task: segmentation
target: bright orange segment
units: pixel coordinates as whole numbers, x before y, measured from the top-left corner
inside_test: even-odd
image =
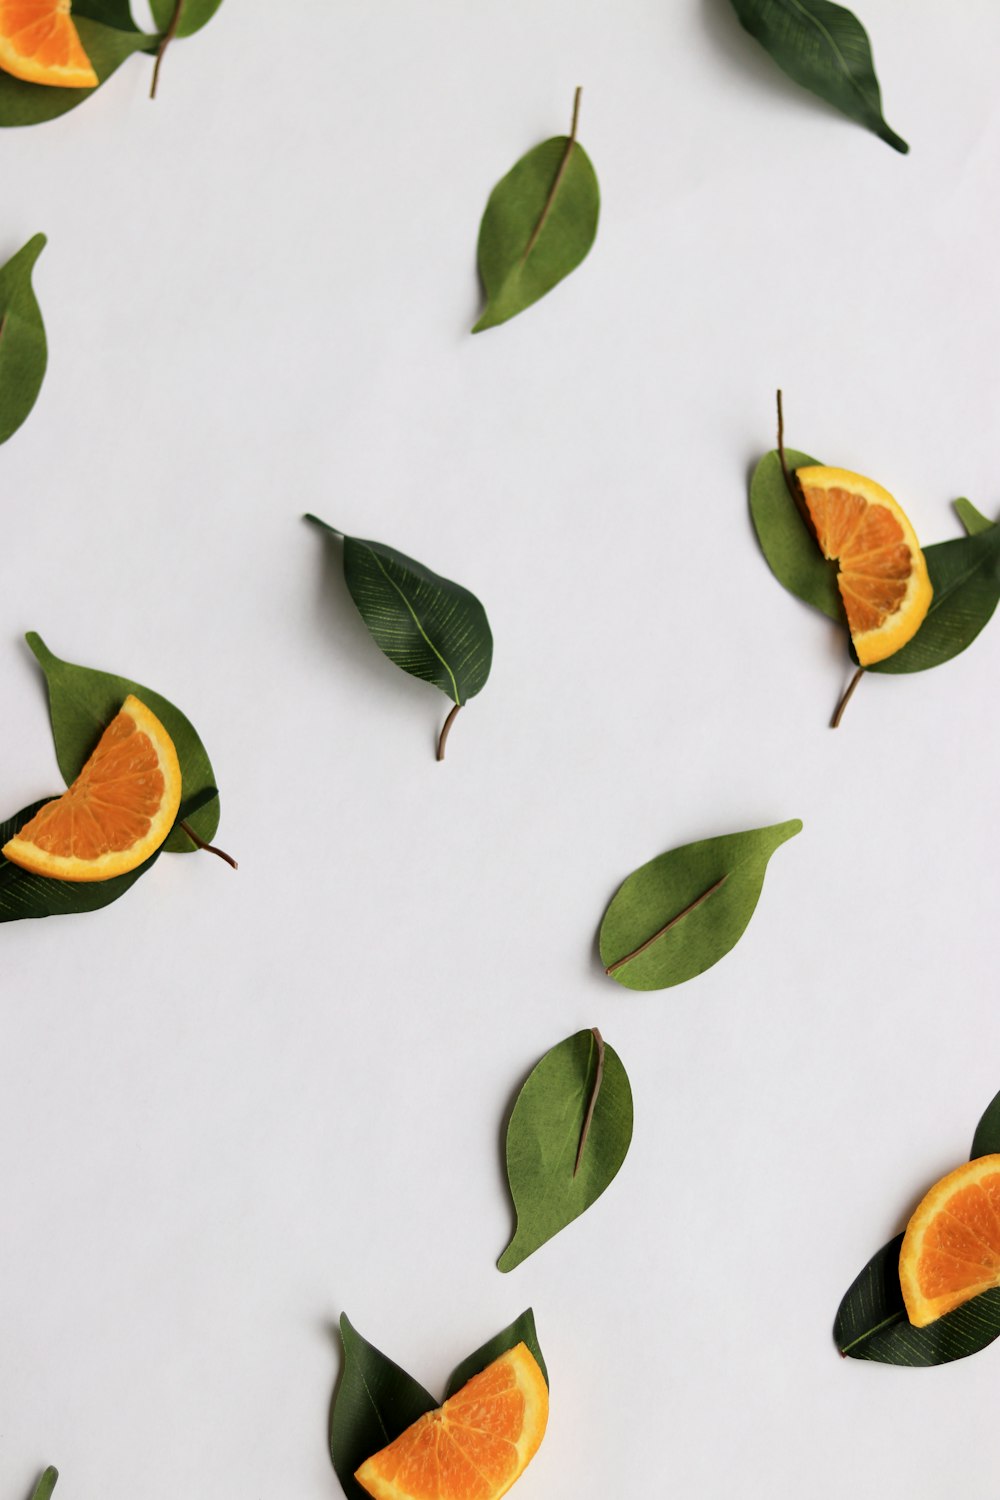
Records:
[[[428,1413],[358,1469],[355,1478],[375,1500],[499,1500],[519,1478],[542,1442],[548,1416],[548,1390],[539,1366],[523,1342],[492,1363],[434,1412]]]
[[[989,1155],[967,1163],[938,1182],[923,1199],[909,1222],[900,1253],[900,1280],[909,1321],[916,1326],[924,1326],[990,1288],[1000,1286],[1000,1155]]]
[[[137,698],[129,696],[73,784],[61,797],[45,805],[1,851],[8,860],[34,873],[75,881],[103,880],[133,870],[158,848],[172,828],[180,804],[181,774],[174,745],[158,720]]]
[[[70,16],[70,0],[0,0],[0,69],[27,82],[69,88],[95,87],[99,80],[82,45],[76,28]]]
[[[820,547],[827,558],[839,561],[838,583],[854,645],[862,667],[887,658],[912,638],[925,619],[933,594],[924,558],[910,523],[893,497],[879,485],[849,471],[821,466],[799,468],[797,475]]]

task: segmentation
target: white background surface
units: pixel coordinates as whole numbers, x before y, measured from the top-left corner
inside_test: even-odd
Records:
[[[47,1461],[61,1468],[60,1500],[279,1500],[339,1494],[324,1442],[339,1312],[435,1391],[460,1358],[532,1303],[552,1376],[551,1428],[518,1499],[996,1496],[998,1348],[949,1367],[917,1372],[839,1360],[830,1333],[840,1295],[933,1179],[966,1157],[978,1116],[1000,1085],[995,949],[999,626],[943,670],[864,682],[838,734],[825,725],[849,673],[842,638],[771,579],[748,526],[745,475],[773,439],[773,389],[785,385],[790,443],[885,482],[928,542],[958,534],[949,502],[960,493],[997,514],[999,14],[988,0],[864,0],[889,120],[913,145],[906,159],[790,84],[740,30],[724,0],[229,1],[206,31],[171,51],[155,107],[141,60],[60,123],[2,135],[2,259],[40,228],[51,236],[35,278],[50,334],[51,366],[36,412],[1,454],[0,685],[4,811],[59,788],[43,692],[21,633],[37,628],[58,654],[146,681],[190,714],[214,759],[237,876],[210,858],[171,858],[103,914],[4,927],[0,1071],[0,1490],[20,1500]],[[510,1229],[499,1136],[511,1092],[548,1046],[595,1023],[624,1058],[636,1096],[636,1138],[622,1173],[594,1210],[507,1278],[493,1269]],[[716,969],[679,990],[634,996],[601,977],[592,946],[605,904],[623,876],[665,847],[795,816],[806,831],[776,854],[746,938]],[[303,510],[417,556],[483,598],[497,639],[492,680],[456,723],[444,767],[431,753],[447,702],[382,659]],[[489,189],[523,151],[567,127],[575,84],[585,85],[581,133],[603,185],[603,222],[590,260],[529,314],[476,339],[475,235]]]

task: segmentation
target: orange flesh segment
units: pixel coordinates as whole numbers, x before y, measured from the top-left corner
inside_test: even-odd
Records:
[[[910,1220],[900,1254],[900,1279],[909,1321],[916,1326],[924,1326],[990,1288],[1000,1286],[1000,1154],[976,1159],[946,1176],[929,1191]]]
[[[517,1345],[476,1376],[437,1410],[427,1414],[359,1468],[356,1477],[364,1489],[378,1500],[498,1500],[520,1476],[540,1444],[547,1420],[548,1392],[539,1366],[524,1344]]]
[[[70,16],[70,0],[0,0],[0,68],[23,81],[60,87],[83,88],[96,86],[99,80],[82,45],[76,28]]]

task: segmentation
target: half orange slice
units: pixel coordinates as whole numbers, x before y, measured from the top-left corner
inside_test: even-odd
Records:
[[[75,25],[70,16],[70,0],[0,0],[0,68],[15,77],[31,83],[68,88],[86,88],[98,86],[99,79],[82,45]]]
[[[180,804],[182,776],[174,744],[158,719],[133,695],[128,696],[74,782],[61,797],[45,805],[1,850],[11,863],[39,875],[80,882],[104,880],[133,871],[161,846],[173,826]]]
[[[875,482],[847,470],[818,465],[800,468],[796,472],[820,547],[826,558],[839,561],[838,583],[858,661],[863,668],[894,654],[914,636],[927,615],[933,594],[925,560],[908,518],[891,494]]]
[[[370,1458],[357,1470],[355,1478],[375,1500],[499,1500],[522,1474],[543,1440],[548,1414],[548,1389],[539,1365],[525,1344],[520,1343],[493,1362],[436,1410],[420,1418],[389,1445]]]
[[[975,1159],[942,1178],[924,1197],[909,1221],[900,1252],[899,1273],[905,1306],[910,1323],[921,1328],[992,1287],[1000,1286],[1000,1153]]]

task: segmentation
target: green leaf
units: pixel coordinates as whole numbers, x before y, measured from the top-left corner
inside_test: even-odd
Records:
[[[185,715],[161,695],[132,680],[100,671],[73,665],[55,656],[34,631],[25,636],[46,677],[57,762],[68,786],[75,779],[95,747],[98,739],[130,693],[139,698],[160,720],[175,744],[181,768],[183,796],[187,803],[208,789],[213,795],[187,820],[203,840],[210,842],[219,825],[220,808],[214,773],[207,753],[197,733]],[[175,828],[162,847],[164,851],[189,853],[195,848],[183,830]]]
[[[750,503],[752,519],[761,548],[774,576],[793,594],[839,623],[846,624],[837,578],[837,565],[825,558],[788,491],[777,450],[772,450],[757,463],[751,482]],[[816,464],[817,460],[797,450],[786,449],[786,461],[791,471]]]
[[[676,848],[654,859],[629,876],[611,901],[600,930],[600,955],[609,976],[630,989],[649,990],[670,987],[697,976],[719,961],[739,941],[756,907],[769,858],[779,846],[801,831],[803,824],[797,819],[764,828],[705,840]]]
[[[73,0],[72,11],[74,22],[78,23],[81,17],[86,17],[111,27],[126,31],[135,32],[139,30],[134,21],[129,0]]]
[[[49,1500],[54,1490],[58,1477],[58,1472],[55,1468],[50,1466],[44,1472],[40,1478],[33,1493],[32,1500]]]
[[[32,271],[47,242],[46,236],[38,233],[0,269],[0,443],[6,442],[23,423],[35,404],[44,378],[47,364],[47,341],[41,313],[32,285]]]
[[[24,82],[0,71],[0,128],[34,125],[60,117],[92,96],[96,89],[64,89]],[[76,24],[81,41],[100,81],[97,87],[102,86],[128,57],[155,44],[156,38],[137,31],[104,25],[81,14]]]
[[[584,260],[596,237],[600,205],[599,189],[595,170],[576,137],[580,94],[577,90],[571,135],[551,138],[523,156],[492,191],[479,229],[478,268],[487,298],[487,306],[472,331],[476,333],[505,322],[539,300]]]
[[[349,1500],[369,1500],[367,1493],[354,1478],[355,1471],[370,1457],[396,1438],[422,1415],[435,1409],[437,1404],[424,1388],[359,1334],[344,1315],[339,1323],[344,1355],[344,1365],[331,1412],[330,1435],[331,1456],[336,1473]]]
[[[873,132],[900,153],[907,153],[909,146],[884,120],[870,43],[865,29],[852,12],[827,0],[731,0],[741,23],[791,78]]]
[[[1000,1091],[989,1105],[980,1120],[976,1130],[969,1159],[975,1160],[985,1155],[1000,1154]]]
[[[500,1271],[509,1272],[591,1206],[612,1182],[624,1161],[632,1137],[633,1109],[630,1083],[616,1052],[605,1045],[598,1031],[582,1030],[551,1049],[534,1068],[517,1097],[508,1125],[506,1143],[507,1174],[517,1219],[515,1233],[497,1263]]]
[[[944,663],[967,649],[989,621],[1000,601],[1000,527],[992,526],[985,530],[923,549],[934,594],[927,617],[912,640],[891,656],[869,667],[868,671],[895,674],[923,671]]]
[[[433,684],[455,702],[456,710],[479,692],[489,677],[494,643],[485,611],[478,599],[465,588],[430,571],[421,564],[381,544],[347,536],[311,514],[305,518],[333,536],[343,538],[343,566],[348,589],[373,639],[386,656],[405,672]],[[438,757],[443,758],[444,731]]]
[[[176,34],[180,38],[190,36],[206,25],[213,17],[220,7],[222,0],[185,0]],[[162,32],[169,26],[175,7],[175,0],[150,0],[152,14],[157,25]]]
[[[984,515],[965,497],[954,501],[956,511],[967,535],[973,535],[989,530],[994,524]]]
[[[548,1373],[538,1340],[532,1308],[528,1308],[512,1323],[465,1360],[453,1371],[446,1388],[445,1399],[449,1399],[469,1381],[508,1351],[521,1343],[525,1344],[536,1360],[548,1385]]]

